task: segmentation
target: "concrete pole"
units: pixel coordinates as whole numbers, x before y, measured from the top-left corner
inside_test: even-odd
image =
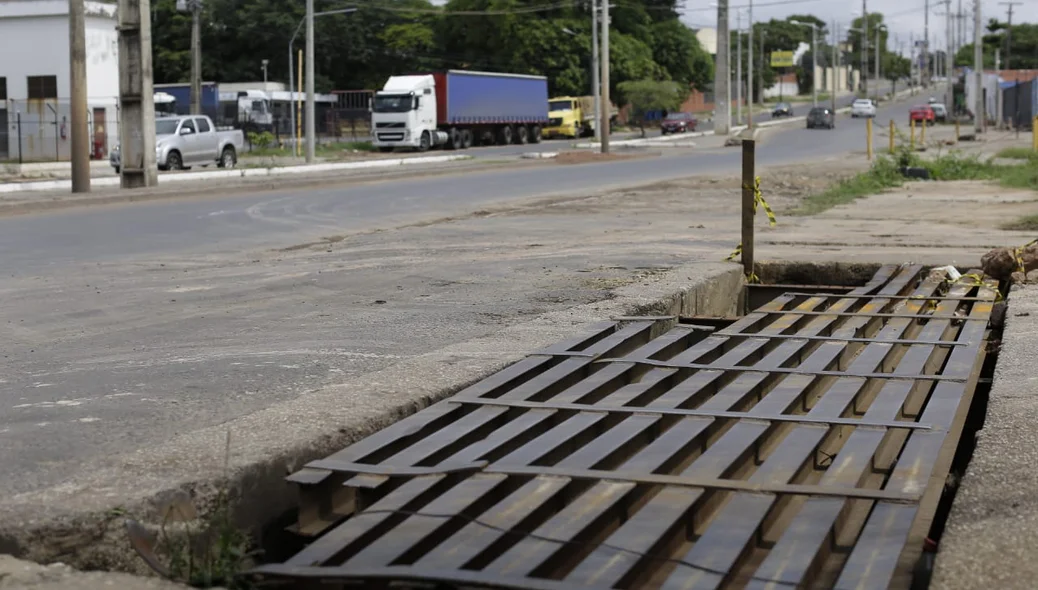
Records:
[[[983,60],[981,6],[980,0],[974,0],[974,77],[975,90],[974,103],[974,123],[975,131],[978,135],[982,132],[985,119],[983,89]]]
[[[136,188],[157,185],[157,170],[155,158],[155,118],[153,94],[152,47],[150,24],[150,0],[118,0],[119,89],[120,121],[119,129],[121,156],[121,188]]]
[[[1001,126],[1004,122],[1003,101],[1000,96],[996,101],[996,128]],[[1000,49],[995,49],[995,71],[998,72],[1001,70],[1001,60]]]
[[[922,56],[920,69],[921,83],[924,88],[928,88],[930,80],[929,69],[929,0],[925,0],[924,5],[924,38]]]
[[[715,135],[728,135],[730,131],[731,112],[731,95],[730,40],[728,6],[728,0],[717,0],[717,37],[716,60],[714,87],[714,129]]]
[[[69,0],[70,89],[71,158],[71,180],[73,193],[84,193],[90,191],[90,147],[88,123],[85,41],[85,7],[84,0]]]
[[[289,134],[293,139],[293,155],[298,157],[299,151],[299,147],[295,140],[296,136],[296,106],[295,93],[297,90],[295,86],[294,65],[293,45],[290,41],[289,47],[288,62],[288,74],[289,97],[290,125]]]
[[[305,159],[306,163],[313,163],[315,156],[315,112],[314,75],[314,0],[306,0],[306,46],[305,50],[306,58],[305,62],[306,78],[305,82],[306,88],[305,126],[306,132],[306,146]]]
[[[880,96],[879,85],[880,87],[881,51],[880,41],[881,39],[880,34],[882,27],[877,25],[875,32],[875,45],[874,49],[875,57],[875,89],[874,94],[876,102],[878,103]]]
[[[609,153],[610,135],[611,131],[609,122],[610,114],[610,75],[609,30],[610,23],[609,0],[602,0],[601,35],[601,99],[602,111],[600,120],[601,134],[601,153]]]
[[[201,0],[192,0],[190,4],[192,13],[191,44],[191,83],[190,110],[191,114],[201,114],[201,49],[200,26],[200,18]]]
[[[818,107],[818,82],[817,78],[818,70],[817,65],[818,61],[817,30],[817,25],[814,23],[810,23],[812,31],[812,99],[813,107]]]
[[[954,109],[952,92],[953,84],[951,76],[953,65],[952,27],[953,19],[951,0],[945,0],[946,22],[945,57],[945,75],[946,79],[945,86],[945,103],[946,109],[950,111]]]
[[[838,86],[839,68],[839,51],[840,39],[838,25],[834,18],[833,23],[833,33],[834,41],[832,47],[832,72],[833,72],[831,84],[832,89],[831,96],[831,108],[834,118],[836,110]]]
[[[751,130],[754,126],[753,116],[754,108],[754,90],[753,79],[754,75],[753,44],[753,1],[749,0],[748,7],[748,28],[747,51],[747,64],[746,89],[747,98],[746,102],[747,112],[747,125]]]
[[[737,43],[737,74],[735,79],[736,91],[736,124],[741,126],[743,119],[742,113],[743,99],[743,95],[742,91],[743,83],[743,72],[742,70],[743,56],[741,36],[741,10],[737,9],[737,29],[736,33]]]
[[[861,78],[862,82],[861,87],[863,97],[868,98],[868,74],[867,70],[868,62],[868,52],[867,47],[869,39],[869,24],[866,4],[866,0],[862,0],[862,9],[861,52],[862,74]]]
[[[592,90],[594,105],[594,135],[595,141],[600,141],[601,137],[602,106],[601,101],[601,89],[599,71],[600,67],[599,58],[599,42],[598,38],[599,6],[598,0],[592,0],[592,65],[591,69],[592,79]]]
[[[758,83],[759,103],[763,108],[764,100],[764,95],[765,89],[763,85],[763,68],[765,61],[765,52],[764,47],[766,32],[762,30],[760,37],[760,42],[758,75],[757,79]]]

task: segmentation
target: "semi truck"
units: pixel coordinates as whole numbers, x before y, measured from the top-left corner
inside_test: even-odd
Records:
[[[593,135],[598,123],[595,119],[594,112],[594,96],[571,97],[565,96],[549,99],[549,124],[544,130],[544,136],[549,137],[565,137],[574,139]],[[611,103],[609,116],[612,121],[618,113],[618,109]]]
[[[396,148],[410,148],[422,151],[438,147],[455,150],[468,148],[474,145],[496,145],[539,143],[548,118],[547,78],[537,76],[471,71],[449,70],[442,72],[390,77],[382,89],[372,97],[371,112],[373,144],[381,151],[390,151]]]

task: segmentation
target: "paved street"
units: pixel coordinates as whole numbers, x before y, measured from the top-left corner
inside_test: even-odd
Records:
[[[521,234],[505,236],[479,220],[511,200],[562,194],[580,196],[631,185],[673,180],[699,173],[724,174],[738,170],[738,149],[664,151],[663,155],[579,165],[558,164],[296,191],[286,190],[78,209],[0,218],[0,267],[4,304],[0,317],[9,335],[3,361],[4,412],[0,412],[0,465],[9,476],[0,485],[0,492],[27,493],[64,482],[95,462],[247,414],[430,350],[485,334],[529,316],[607,297],[609,289],[659,264],[672,265],[688,255],[684,245],[663,256],[660,244],[618,249],[612,233],[628,226],[640,236],[647,228],[618,209],[611,226],[579,223],[579,216],[524,224]],[[864,147],[863,122],[843,117],[834,131],[806,130],[799,123],[774,133],[758,148],[760,166],[838,160]],[[540,246],[562,233],[584,246],[563,256]],[[413,223],[414,239],[401,244],[393,231],[356,234]],[[710,251],[731,247],[728,231],[696,243]],[[454,216],[467,224],[436,223],[435,244],[421,237],[429,221]],[[880,119],[907,117],[907,103],[882,109]]]

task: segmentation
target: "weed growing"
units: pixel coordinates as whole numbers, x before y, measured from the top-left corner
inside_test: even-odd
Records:
[[[1004,187],[1038,190],[1038,157],[1028,149],[1028,158],[1013,158],[1024,160],[1021,164],[1005,165],[994,164],[993,158],[984,160],[975,155],[967,155],[960,152],[951,152],[924,159],[902,142],[900,147],[893,153],[879,156],[869,170],[838,182],[821,193],[806,198],[790,214],[797,215],[811,215],[820,213],[833,207],[849,203],[859,198],[903,185],[911,180],[901,172],[907,168],[921,168],[927,171],[931,180],[945,181],[966,180],[996,180]],[[1020,154],[1015,148],[1009,148],[1002,153]],[[1008,157],[1001,154],[997,157]]]

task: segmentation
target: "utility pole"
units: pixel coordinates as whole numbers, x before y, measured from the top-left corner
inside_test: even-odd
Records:
[[[1005,69],[1009,70],[1013,69],[1011,61],[1012,28],[1014,5],[1021,5],[1021,2],[1013,1],[1005,1],[998,4],[1007,6],[1007,21],[1006,36],[1005,59]]]
[[[754,97],[753,82],[754,69],[753,64],[753,0],[749,0],[748,7],[748,28],[747,51],[747,75],[746,84],[747,88],[746,92],[747,96],[747,127],[751,129],[754,127],[753,114]]]
[[[923,88],[928,88],[930,79],[929,72],[929,15],[930,11],[929,6],[929,0],[925,0],[924,5],[924,36],[922,57],[921,64],[921,80]]]
[[[996,128],[1000,127],[1004,123],[1003,102],[1000,96],[996,101]],[[997,72],[1001,70],[1001,63],[1000,50],[996,49],[995,52],[995,71]]]
[[[715,105],[714,120],[714,127],[715,135],[728,135],[730,128],[731,91],[730,46],[730,40],[728,6],[728,0],[718,0],[717,7],[717,35],[716,62],[714,86],[714,101]]]
[[[191,114],[201,114],[201,41],[200,22],[201,4],[202,0],[189,0],[192,17],[191,40],[191,85],[190,108]]]
[[[119,94],[120,122],[119,128],[121,159],[121,188],[136,188],[157,185],[157,170],[155,158],[155,120],[153,92],[151,21],[150,0],[118,0]]]
[[[974,28],[973,32],[974,50],[974,82],[975,86],[974,105],[974,121],[975,131],[978,136],[983,130],[983,124],[986,118],[983,91],[983,61],[981,7],[981,0],[974,0]]]
[[[306,12],[305,70],[306,74],[305,84],[306,88],[305,123],[306,144],[305,159],[307,164],[313,163],[315,156],[315,113],[314,72],[314,0],[306,0],[305,6]]]
[[[736,33],[737,45],[737,72],[735,80],[736,90],[736,96],[737,110],[736,123],[741,125],[743,120],[742,114],[743,98],[742,87],[743,89],[743,75],[742,68],[743,58],[741,26],[741,10],[737,8],[737,29]]]
[[[836,111],[838,85],[837,81],[839,76],[839,56],[840,52],[839,48],[840,42],[838,24],[834,18],[833,23],[833,33],[834,41],[832,47],[832,72],[833,72],[831,85],[832,89],[831,96],[831,108],[834,118]]]
[[[866,2],[866,0],[862,0],[862,20],[861,43],[862,84],[861,85],[862,94],[866,99],[868,96],[868,77],[867,66],[868,62],[867,57],[867,46],[869,39],[869,23]]]
[[[70,153],[72,193],[90,192],[90,156],[87,113],[87,92],[85,36],[85,0],[69,0],[70,89],[71,149]]]
[[[610,23],[609,0],[602,0],[601,35],[601,95],[602,111],[600,124],[602,132],[600,145],[602,153],[609,153],[609,147],[611,131],[609,121],[610,103],[610,77],[609,29]]]
[[[945,101],[946,109],[953,109],[952,98],[952,82],[951,75],[953,62],[952,61],[952,45],[951,41],[952,35],[952,19],[951,0],[944,0],[945,7],[946,27],[945,52],[944,66],[945,72]]]
[[[881,57],[880,32],[884,27],[878,24],[875,28],[875,45],[874,49],[875,55],[875,69],[874,69],[876,80],[874,93],[876,102],[878,104],[880,97],[880,72],[881,68],[880,57]]]
[[[600,141],[601,137],[601,116],[602,112],[601,97],[601,88],[599,80],[599,46],[598,37],[599,15],[599,5],[598,0],[591,0],[592,22],[592,90],[594,105],[594,135],[595,141]]]
[[[766,33],[763,29],[760,35],[760,42],[759,57],[760,61],[758,64],[758,77],[757,79],[758,83],[759,103],[763,108],[764,100],[764,95],[765,89],[763,85],[764,54],[765,52],[764,45]]]

